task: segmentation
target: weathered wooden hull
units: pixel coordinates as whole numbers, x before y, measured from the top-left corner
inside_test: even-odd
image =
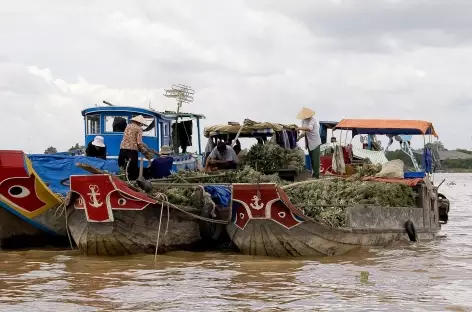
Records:
[[[66,231],[65,215],[56,210],[62,203],[62,199],[52,192],[35,172],[28,157],[22,151],[0,151],[0,242],[2,248],[17,248],[48,245],[62,245],[67,242]]]
[[[191,249],[201,241],[198,220],[172,208],[168,216],[167,209],[163,209],[162,221],[160,221],[161,209],[155,206],[150,206],[143,210],[135,211],[114,211],[114,221],[105,223],[88,222],[85,211],[72,208],[68,211],[68,224],[71,236],[80,250],[86,255],[99,256],[118,256],[141,253],[155,253],[160,224],[160,230],[158,252],[163,252],[178,249]]]
[[[147,253],[162,252],[179,249],[184,250],[193,250],[201,247],[204,242],[202,236],[211,236],[211,230],[202,231],[200,218],[202,213],[211,211],[213,207],[212,202],[195,200],[202,204],[200,208],[182,207],[161,205],[162,202],[143,193],[132,189],[129,185],[115,177],[105,174],[98,174],[89,176],[71,176],[71,199],[67,210],[69,230],[73,239],[81,251],[87,255],[108,256],[117,256],[140,253]],[[203,193],[203,189],[199,189]]]
[[[297,256],[340,255],[361,246],[385,246],[400,241],[410,239],[405,227],[405,222],[409,220],[415,225],[417,238],[421,240],[433,239],[440,229],[438,215],[437,198],[429,198],[424,185],[420,190],[420,195],[418,201],[422,202],[419,208],[409,207],[397,208],[361,206],[350,207],[347,211],[347,228],[332,228],[315,221],[303,215],[299,210],[292,206],[288,198],[282,189],[278,188],[273,184],[258,185],[233,185],[233,200],[231,220],[227,226],[228,235],[243,254],[251,255],[281,257]]]
[[[350,229],[340,229],[330,228],[313,221],[307,221],[292,229],[287,229],[270,220],[252,220],[243,231],[232,223],[227,226],[228,235],[231,237],[233,242],[243,254],[259,256],[284,257],[297,256],[315,256],[326,255],[330,256],[342,254],[361,246],[386,246],[395,242],[410,240],[404,229],[390,230],[371,230],[363,232]],[[433,239],[438,231],[417,230],[418,239],[423,240]]]

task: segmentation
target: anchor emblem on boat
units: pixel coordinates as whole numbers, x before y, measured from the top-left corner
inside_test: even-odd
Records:
[[[98,202],[97,196],[100,195],[99,189],[97,185],[90,185],[89,187],[90,193],[87,193],[87,196],[88,194],[90,198],[89,205],[95,208],[97,208],[101,207],[103,203],[99,201]]]
[[[261,201],[261,200],[258,196],[254,195],[251,201],[254,202],[249,205],[254,209],[259,210],[263,208],[264,207],[264,203],[259,201]]]

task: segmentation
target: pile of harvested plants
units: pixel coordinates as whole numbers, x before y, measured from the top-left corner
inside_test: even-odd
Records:
[[[305,167],[305,156],[303,151],[301,148],[289,149],[285,149],[278,145],[273,143],[267,143],[265,144],[256,144],[251,147],[245,156],[245,164],[258,171],[263,172],[271,172],[282,169],[290,169],[295,170],[298,172],[302,172]]]
[[[411,187],[401,184],[370,181],[362,181],[359,177],[376,174],[382,166],[365,164],[358,168],[357,176],[346,179],[338,178],[328,178],[297,183],[287,186],[288,182],[281,180],[277,174],[266,175],[247,166],[240,170],[222,172],[206,173],[191,171],[180,171],[165,179],[157,180],[161,182],[150,194],[164,193],[172,204],[183,206],[201,207],[202,203],[197,199],[195,189],[201,189],[197,184],[210,183],[275,183],[281,186],[286,185],[285,190],[292,204],[303,211],[307,215],[329,226],[336,227],[345,226],[346,207],[359,204],[369,204],[378,206],[397,207],[410,207],[415,206],[415,194]],[[195,187],[173,187],[172,183],[191,183]]]
[[[367,181],[350,180],[335,178],[314,180],[289,187],[285,190],[291,201],[296,207],[302,209],[305,214],[329,226],[338,227],[345,225],[345,215],[346,207],[359,204],[370,204],[379,206],[396,207],[410,207],[415,206],[415,194],[411,187],[402,184]]]

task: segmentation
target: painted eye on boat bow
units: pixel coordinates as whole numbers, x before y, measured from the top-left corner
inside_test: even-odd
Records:
[[[30,195],[30,191],[25,187],[20,185],[14,185],[8,189],[8,194],[13,197],[16,198],[24,198]]]

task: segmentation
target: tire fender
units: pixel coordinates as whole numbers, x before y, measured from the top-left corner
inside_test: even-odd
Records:
[[[405,223],[405,229],[407,233],[410,240],[416,242],[417,240],[417,236],[416,229],[413,222],[411,220],[407,220]]]
[[[225,225],[221,224],[213,223],[201,220],[199,222],[200,235],[204,241],[216,242],[220,241],[225,230]],[[211,211],[208,207],[204,207],[201,212],[200,216],[210,219],[216,219],[216,220],[220,219],[220,215],[218,209],[215,209],[216,218],[211,215]]]

